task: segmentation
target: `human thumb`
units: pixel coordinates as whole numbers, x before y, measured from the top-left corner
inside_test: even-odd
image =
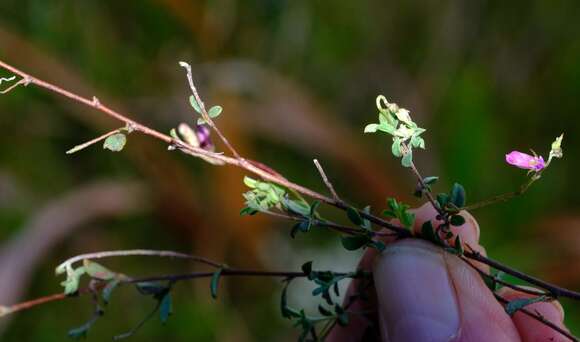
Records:
[[[425,241],[408,239],[389,245],[381,255],[376,258],[374,269],[374,276],[375,286],[377,290],[379,317],[383,340],[391,342],[406,341],[450,341],[457,335],[460,327],[460,314],[457,297],[448,271],[443,250]]]

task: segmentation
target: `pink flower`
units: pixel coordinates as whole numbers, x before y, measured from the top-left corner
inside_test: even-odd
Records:
[[[506,162],[511,165],[515,166],[519,168],[537,171],[544,169],[546,165],[543,157],[539,156],[533,156],[520,152],[516,151],[512,151],[512,152],[506,155]]]

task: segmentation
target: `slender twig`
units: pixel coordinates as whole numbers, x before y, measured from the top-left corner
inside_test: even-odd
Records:
[[[505,273],[515,277],[528,283],[539,287],[547,291],[550,296],[557,297],[563,297],[580,300],[580,293],[563,288],[552,284],[514,269],[495,260],[485,257],[478,252],[474,251],[465,251],[464,255],[473,260],[478,261]]]
[[[65,152],[67,153],[65,154],[71,154],[82,150],[90,146],[111,136],[120,132],[124,128],[120,128],[111,131],[91,140],[76,146]]]
[[[439,215],[443,216],[444,212],[442,208],[438,205],[429,188],[425,183],[423,178],[412,160],[411,159],[410,166],[412,171],[415,176],[416,177],[428,200],[436,211],[437,211]],[[405,143],[401,144],[402,148],[404,154],[410,153],[410,149]]]
[[[192,94],[199,105],[203,119],[218,135],[222,141],[231,152],[236,159],[242,159],[238,153],[235,148],[231,145],[226,137],[222,133],[215,124],[212,119],[207,112],[204,103],[199,95],[197,90],[193,81],[193,77],[191,67],[188,63],[184,62],[179,62],[179,65],[186,69],[187,77],[188,81]]]
[[[334,199],[338,202],[342,202],[342,201],[335,190],[332,184],[328,178],[324,170],[321,165],[317,159],[313,159],[313,162],[317,169],[323,181],[331,193]]]
[[[377,231],[369,232],[365,230],[338,224],[330,221],[324,220],[312,220],[312,225],[317,226],[329,228],[336,231],[350,235],[365,234],[369,233],[373,236],[380,236],[384,237],[391,236],[395,236],[395,233]],[[305,219],[303,217],[295,216],[276,212],[270,211],[261,211],[261,213],[275,217],[295,221],[302,221]]]
[[[61,301],[70,298],[75,298],[64,294],[63,292],[45,296],[8,306],[0,306],[0,318],[7,315],[13,314],[20,311],[24,311],[40,305],[46,304],[57,301]],[[83,288],[79,289],[77,295],[82,295],[89,294],[95,291],[95,289],[99,290],[103,288],[105,284],[103,282],[101,285],[97,286]]]
[[[244,169],[266,180],[288,188],[342,210],[346,210],[352,207],[347,204],[328,197],[279,176],[279,173],[268,171],[262,167],[259,167],[245,159],[230,157],[191,146],[139,123],[101,104],[96,98],[90,100],[42,80],[36,78],[0,60],[0,66],[28,81],[24,84],[31,83],[96,109],[134,128],[134,130],[153,137],[177,147],[181,151],[187,154],[198,157],[202,155],[222,161],[227,164],[233,165]],[[559,287],[526,275],[505,265],[476,253],[465,253],[464,255],[469,258],[499,269],[506,273],[531,283],[559,296],[580,300],[580,293],[564,289]],[[383,219],[366,212],[360,209],[356,209],[361,216],[374,224],[393,231],[399,238],[411,237],[412,235],[406,228],[391,223]],[[420,182],[423,180],[416,168],[412,168]],[[435,202],[432,196],[428,196],[430,202],[436,208]]]
[[[520,286],[510,283],[498,278],[498,277],[487,273],[478,268],[471,262],[462,256],[461,259],[465,262],[472,268],[476,271],[483,277],[489,279],[494,282],[510,288],[519,292],[537,296],[551,296],[551,294],[546,292],[531,288],[527,287]]]
[[[517,197],[525,193],[527,190],[539,177],[537,175],[530,178],[529,181],[522,185],[517,191],[513,191],[508,193],[501,194],[485,200],[465,206],[461,210],[467,210],[471,211],[485,207],[496,203],[503,202],[507,201],[515,197]]]
[[[219,264],[222,269],[220,276],[246,276],[259,277],[292,278],[305,277],[309,275],[303,272],[287,271],[268,271],[248,269],[240,269],[228,268]],[[175,274],[138,278],[124,277],[120,279],[120,283],[125,284],[134,284],[146,282],[167,281],[173,282],[203,278],[211,278],[216,272],[191,272],[183,274]],[[0,306],[0,318],[4,316],[52,302],[65,300],[71,298],[75,298],[75,296],[68,296],[63,293],[58,293],[49,295],[8,306]],[[76,296],[90,294],[102,290],[105,286],[107,282],[101,281],[93,286],[82,288],[77,291]],[[362,277],[369,277],[371,273],[365,272],[333,272],[334,276],[339,276],[355,278]]]
[[[28,80],[28,82],[98,110],[109,116],[120,121],[133,128],[133,130],[155,138],[176,147],[181,151],[187,154],[197,157],[204,156],[218,160],[228,164],[242,168],[264,179],[300,193],[307,196],[343,210],[350,208],[347,204],[340,202],[311,190],[288,180],[272,169],[264,167],[261,163],[244,159],[233,158],[222,154],[209,151],[186,144],[180,140],[176,140],[169,136],[141,124],[104,105],[96,97],[91,100],[73,93],[60,87],[34,77],[0,60],[0,66],[23,78]],[[391,230],[395,232],[401,237],[411,237],[410,233],[406,228],[395,225],[385,220],[357,209],[360,215],[375,224]]]
[[[210,266],[218,268],[222,267],[223,265],[219,263],[203,257],[172,251],[160,250],[153,250],[137,249],[135,250],[127,250],[105,251],[78,255],[68,259],[60,264],[56,269],[63,269],[70,265],[83,260],[88,260],[115,257],[138,256],[150,256],[159,257],[178,258],[191,260],[209,265]]]
[[[15,88],[21,85],[27,86],[28,85],[30,81],[28,78],[24,77],[10,86],[0,92],[0,94],[5,94],[9,92]],[[14,77],[10,77],[12,78],[4,78],[1,80],[8,81],[11,79],[14,79]]]
[[[561,328],[554,323],[548,320],[539,313],[533,313],[526,308],[522,308],[518,310],[518,311],[551,328],[572,341],[577,342],[579,341],[578,338],[573,335],[569,332]],[[500,302],[504,304],[508,304],[509,300],[496,293],[494,293],[495,298]]]
[[[9,77],[0,77],[0,85],[4,82],[11,82],[15,80],[16,78],[16,76],[13,76]]]

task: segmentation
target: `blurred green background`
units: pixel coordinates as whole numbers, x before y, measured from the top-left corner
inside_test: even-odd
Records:
[[[576,1],[327,1],[237,0],[77,1],[5,0],[0,1],[0,58],[32,74],[88,97],[97,96],[101,102],[163,132],[192,117],[183,70],[176,63],[189,60],[205,102],[224,106],[218,125],[245,156],[272,166],[290,179],[320,191],[326,191],[310,160],[319,158],[341,195],[356,204],[381,209],[387,196],[397,196],[414,205],[420,204],[411,196],[415,181],[388,153],[388,138],[362,135],[363,125],[376,119],[375,98],[379,93],[411,110],[416,121],[426,128],[427,152],[417,153],[414,159],[425,175],[439,175],[442,180],[435,190],[446,191],[455,180],[466,186],[468,202],[515,189],[525,180],[525,172],[506,166],[503,155],[514,149],[547,154],[551,141],[563,131],[565,154],[523,198],[474,212],[481,225],[481,238],[491,257],[566,287],[580,289],[580,221],[576,179],[580,101],[580,3]],[[138,248],[171,249],[202,255],[239,267],[294,268],[313,258],[319,266],[345,271],[355,266],[359,254],[341,250],[336,233],[316,232],[290,240],[288,223],[263,217],[240,217],[243,172],[230,167],[218,168],[174,152],[147,137],[132,135],[122,153],[106,153],[96,146],[69,157],[64,151],[119,125],[97,112],[30,86],[0,97],[0,295],[2,305],[61,291],[52,269],[61,261],[76,254],[101,250]],[[165,327],[153,319],[132,340],[136,341],[292,341],[296,332],[278,314],[280,284],[274,280],[234,278],[223,281],[218,302],[210,299],[207,280],[180,283],[174,288],[175,312]],[[92,313],[89,298],[44,305],[1,322],[2,341],[63,341],[68,329],[82,324]],[[89,341],[102,341],[131,328],[155,305],[128,288],[116,292],[106,314],[90,332]],[[133,275],[154,275],[203,269],[183,262],[142,258],[105,260],[106,266]],[[564,301],[567,325],[580,334],[580,304]],[[307,283],[293,288],[292,302],[312,308]],[[328,216],[343,220],[341,214],[328,209]]]

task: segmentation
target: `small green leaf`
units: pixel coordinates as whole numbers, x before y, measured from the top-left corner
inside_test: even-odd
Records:
[[[307,204],[303,202],[289,199],[287,199],[283,201],[283,203],[287,208],[287,209],[293,213],[306,217],[310,216],[311,210],[312,208]]]
[[[321,286],[316,288],[312,291],[312,296],[317,296],[323,293],[325,289],[325,288]]]
[[[108,149],[112,151],[117,152],[121,151],[124,147],[126,143],[126,137],[125,135],[121,133],[117,133],[110,136],[105,139],[103,146],[104,149]]]
[[[88,332],[92,326],[95,322],[97,317],[94,317],[94,318],[90,320],[81,326],[70,330],[68,332],[68,336],[73,339],[77,340],[84,339],[87,337]]]
[[[423,149],[425,148],[425,144],[424,139],[416,135],[414,135],[411,139],[411,146],[414,148],[419,148]]]
[[[67,278],[65,281],[61,282],[61,286],[65,287],[64,294],[67,295],[71,295],[77,292],[80,282],[80,277],[86,272],[84,267],[80,267],[67,274]]]
[[[412,150],[410,150],[402,157],[401,162],[402,166],[405,167],[411,167],[412,165],[412,159],[413,157]]]
[[[338,315],[337,319],[337,323],[341,326],[347,326],[349,321],[349,317],[347,312],[344,312],[339,315]]]
[[[392,154],[396,157],[401,157],[403,154],[401,150],[401,142],[399,138],[395,138],[393,141],[391,148],[392,150]]]
[[[310,207],[310,217],[314,217],[316,214],[317,210],[321,203],[321,202],[317,200],[313,202]]]
[[[250,215],[255,215],[259,211],[249,207],[245,207],[240,210],[240,214],[241,216]]]
[[[181,141],[181,140],[177,133],[175,128],[172,128],[170,131],[170,135],[174,140]]]
[[[454,248],[458,255],[463,255],[464,251],[462,244],[462,242],[460,236],[458,235],[455,240],[454,244]]]
[[[77,340],[84,339],[87,337],[88,329],[89,331],[90,327],[86,327],[84,324],[83,326],[69,330],[67,334],[70,338]]]
[[[382,131],[391,135],[393,135],[396,130],[397,129],[393,126],[385,122],[383,122],[376,128],[381,131]]]
[[[511,301],[505,306],[505,310],[508,315],[512,316],[518,311],[529,305],[540,302],[544,302],[550,300],[550,298],[545,296],[538,296],[536,297],[515,299]]]
[[[460,215],[453,215],[452,217],[451,215],[450,221],[449,221],[451,225],[456,226],[462,226],[466,222],[464,217]]]
[[[361,226],[363,223],[362,217],[360,215],[357,210],[351,207],[348,207],[346,211],[349,219],[352,223],[358,226]]]
[[[312,261],[310,261],[305,263],[304,263],[301,268],[302,270],[308,277],[310,280],[310,276],[312,272]]]
[[[213,299],[217,299],[218,288],[219,286],[219,282],[223,268],[219,268],[216,272],[215,271],[211,279],[210,285],[211,295]]]
[[[195,97],[196,96],[190,95],[189,99],[190,103],[190,104],[194,109],[197,113],[202,114],[201,107],[198,103]]]
[[[318,306],[318,311],[324,316],[333,316],[333,314],[332,312],[321,305]]]
[[[300,230],[305,233],[309,231],[311,227],[311,222],[310,220],[306,220],[301,222],[300,221],[299,228]]]
[[[381,242],[383,241],[377,241],[373,240],[368,243],[368,246],[376,249],[377,251],[382,252],[383,252],[386,247],[385,243]]]
[[[449,195],[445,193],[440,193],[436,196],[436,200],[441,208],[444,208],[447,204],[449,201]]]
[[[294,238],[295,238],[296,233],[301,232],[305,233],[309,231],[311,227],[311,221],[309,220],[305,220],[295,224],[292,229],[290,233],[291,237]]]
[[[397,216],[393,211],[389,210],[383,210],[382,214],[387,217],[392,218],[396,218]]]
[[[105,267],[97,263],[87,259],[83,259],[83,263],[86,273],[93,278],[104,280],[110,280],[116,277],[116,273],[111,271]]]
[[[395,198],[388,198],[387,201],[387,203],[389,207],[392,211],[394,213],[396,213],[399,211],[399,204]],[[395,214],[394,218],[395,217],[398,216]]]
[[[426,185],[431,185],[435,184],[438,181],[439,177],[435,176],[428,176],[423,179],[423,183]]]
[[[415,214],[414,213],[410,213],[406,211],[404,211],[401,216],[400,218],[401,224],[407,228],[411,229],[413,226],[415,218]]]
[[[488,277],[482,276],[483,279],[486,286],[493,292],[495,292],[498,288],[498,284],[493,277]]]
[[[342,244],[345,249],[350,250],[350,251],[359,249],[367,244],[370,240],[368,236],[358,235],[356,236],[343,236],[341,239]]]
[[[459,183],[455,183],[451,191],[450,196],[450,202],[454,204],[456,207],[460,208],[464,206],[466,201],[466,196],[464,187],[460,184]]]
[[[281,298],[280,307],[282,316],[289,319],[298,317],[302,316],[298,313],[298,311],[294,309],[289,307],[287,303],[287,290],[290,283],[290,281],[287,281],[283,289],[281,294]]]
[[[159,313],[161,322],[164,324],[166,323],[169,317],[172,313],[172,298],[170,292],[167,292],[163,297],[160,302]]]
[[[379,125],[377,124],[368,124],[364,129],[364,133],[374,133],[376,132]]]
[[[427,240],[439,245],[442,243],[441,239],[435,231],[432,225],[431,221],[426,221],[422,226],[421,233],[422,237]]]
[[[214,118],[218,117],[221,113],[223,109],[221,106],[214,106],[209,109],[208,114],[211,117],[209,118]]]
[[[245,176],[243,181],[246,186],[253,189],[253,188],[257,188],[256,187],[259,182],[250,177],[246,176]]]
[[[104,303],[107,304],[109,303],[113,292],[113,290],[117,288],[121,281],[118,277],[114,279],[110,280],[107,284],[103,289],[101,295]]]

